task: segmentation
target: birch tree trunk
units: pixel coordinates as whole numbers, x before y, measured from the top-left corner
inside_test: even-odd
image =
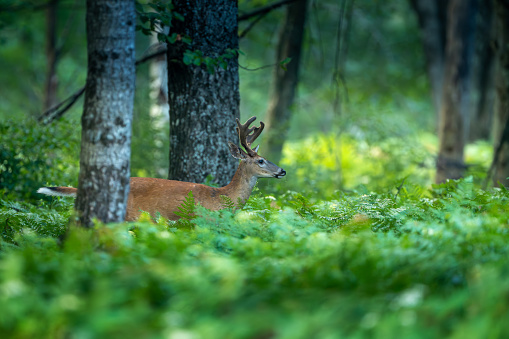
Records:
[[[509,180],[506,179],[509,177],[509,23],[509,0],[495,0],[496,30],[496,49],[497,63],[496,80],[495,127],[495,139],[496,143],[494,164],[495,170],[493,179],[495,185],[499,182],[506,187],[509,186]]]
[[[465,167],[463,159],[465,142],[469,128],[469,89],[471,78],[471,63],[473,52],[473,42],[475,22],[476,0],[450,0],[449,4],[445,66],[442,100],[439,116],[439,152],[437,162],[436,183],[443,182],[447,179],[456,179],[462,177]]]
[[[87,31],[88,69],[82,125],[82,133],[78,193],[75,206],[83,226],[91,226],[93,217],[105,222],[116,222],[124,220],[129,189],[130,165],[130,144],[135,81],[135,56],[134,51],[135,13],[134,1],[118,0],[87,0],[87,13],[86,17]]]
[[[237,1],[227,0],[198,0],[194,1],[176,0],[173,3],[175,11],[183,15],[184,21],[173,20],[170,34],[177,33],[183,37],[188,35],[191,39],[190,46],[181,41],[169,46],[167,55],[168,65],[168,86],[170,113],[170,162],[168,179],[202,183],[210,175],[215,178],[215,182],[221,185],[229,183],[236,170],[238,163],[229,153],[227,141],[232,141],[236,143],[238,138],[235,129],[235,118],[239,118],[239,110],[240,96],[237,58],[227,59],[227,68],[216,67],[213,73],[208,72],[206,65],[185,65],[183,61],[184,53],[187,49],[201,54],[205,57],[216,58],[226,53],[227,49],[238,49]]]
[[[292,109],[299,78],[299,71],[302,47],[308,2],[307,0],[298,0],[286,6],[286,17],[280,32],[276,60],[276,64],[290,56],[291,60],[286,66],[286,71],[280,67],[276,67],[273,74],[273,85],[272,92],[266,116],[267,130],[266,138],[263,149],[264,156],[276,163],[280,160],[284,142],[288,133]]]

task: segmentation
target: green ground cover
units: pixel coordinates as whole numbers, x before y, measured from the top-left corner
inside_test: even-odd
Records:
[[[146,215],[139,222],[97,226],[91,231],[70,226],[66,234],[73,201],[61,200],[39,206],[2,200],[0,215],[2,238],[0,254],[0,333],[13,338],[105,337],[234,338],[370,338],[394,336],[423,338],[450,337],[474,338],[487,337],[507,337],[509,325],[505,320],[509,315],[509,229],[508,190],[480,190],[471,178],[426,189],[408,189],[405,185],[396,193],[338,193],[330,199],[317,201],[298,193],[289,192],[277,197],[263,197],[258,192],[240,212],[196,210],[198,217],[187,223],[174,224],[162,219],[155,223]]]

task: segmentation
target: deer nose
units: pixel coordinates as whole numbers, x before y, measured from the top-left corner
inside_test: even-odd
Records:
[[[281,176],[285,176],[286,175],[286,171],[283,169],[282,168],[279,174]]]

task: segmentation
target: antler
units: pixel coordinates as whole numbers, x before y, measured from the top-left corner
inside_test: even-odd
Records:
[[[249,156],[255,156],[257,153],[251,149],[251,145],[261,133],[264,127],[264,123],[260,121],[260,127],[249,128],[249,126],[252,122],[256,120],[256,116],[249,118],[246,123],[242,125],[237,118],[236,120],[237,124],[236,128],[239,136],[239,140],[241,144],[247,152]]]

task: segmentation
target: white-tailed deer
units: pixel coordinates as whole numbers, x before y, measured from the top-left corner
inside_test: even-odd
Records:
[[[252,117],[242,126],[237,118],[237,130],[240,143],[246,151],[229,141],[230,154],[234,157],[241,160],[237,170],[230,183],[226,186],[219,188],[211,187],[201,184],[171,180],[152,178],[130,177],[130,191],[128,197],[126,219],[128,221],[136,220],[142,211],[146,211],[153,215],[158,211],[163,217],[173,220],[180,219],[174,212],[176,212],[191,190],[196,203],[208,209],[217,210],[224,208],[225,196],[238,206],[238,202],[243,203],[249,198],[258,178],[280,178],[286,175],[286,171],[257,154],[258,147],[252,150],[251,145],[260,134],[265,126],[261,121],[259,127],[248,128],[257,117]],[[42,187],[37,192],[45,195],[62,196],[76,196],[77,189],[70,187]]]

